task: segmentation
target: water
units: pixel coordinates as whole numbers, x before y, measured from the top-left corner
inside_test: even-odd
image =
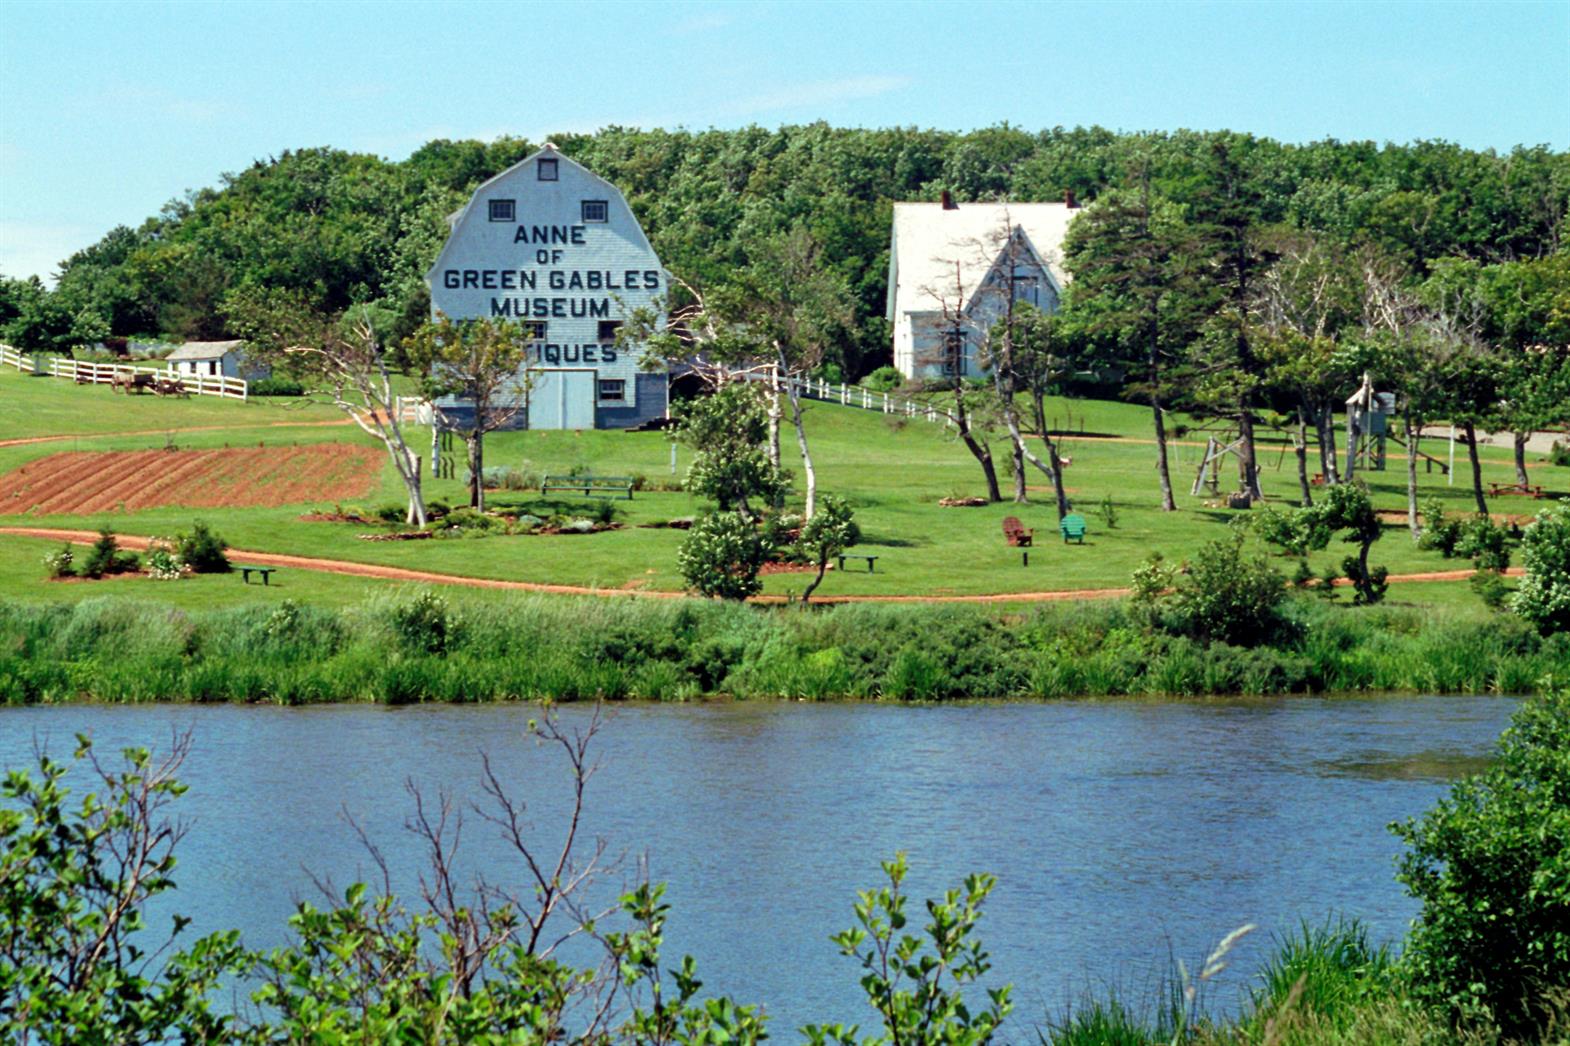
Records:
[[[827,939],[850,924],[855,891],[878,883],[878,863],[901,848],[909,854],[913,897],[957,886],[968,871],[990,871],[1000,879],[980,929],[995,961],[987,984],[1014,983],[1018,1031],[1056,1013],[1087,986],[1149,992],[1174,954],[1192,961],[1240,923],[1259,923],[1215,991],[1219,1006],[1231,1008],[1275,933],[1342,911],[1365,919],[1378,939],[1397,940],[1416,909],[1392,878],[1398,845],[1385,826],[1428,808],[1454,775],[1480,765],[1515,706],[1511,699],[1474,697],[1159,703],[1120,702],[901,707],[860,704],[751,704],[617,707],[593,746],[602,767],[589,784],[588,831],[627,859],[601,890],[611,897],[645,854],[653,877],[670,883],[669,957],[693,952],[709,989],[767,1005],[776,1038],[807,1021],[867,1021],[853,966]],[[528,807],[543,847],[559,827],[569,788],[559,752],[522,740],[533,707],[63,707],[0,709],[0,753],[7,768],[29,764],[36,738],[63,757],[77,731],[90,732],[105,755],[126,744],[166,746],[174,729],[194,729],[195,747],[182,775],[192,789],[179,803],[193,824],[182,847],[174,909],[194,916],[198,931],[238,926],[251,946],[279,945],[295,900],[317,898],[306,870],[345,884],[373,870],[343,815],[352,814],[389,857],[396,888],[409,891],[421,856],[402,826],[412,806],[403,783],[479,802],[480,751]],[[494,881],[525,883],[494,829],[470,815],[462,856]],[[567,706],[563,723],[581,726],[591,709]]]

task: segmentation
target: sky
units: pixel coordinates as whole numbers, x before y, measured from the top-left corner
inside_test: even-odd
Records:
[[[1234,129],[1296,142],[1327,138],[1404,142],[1429,137],[1504,151],[1517,144],[1570,147],[1570,0],[1476,3],[932,3],[380,2],[124,3],[0,1],[0,274],[50,278],[62,260],[119,224],[136,226],[170,200],[286,149],[326,145],[400,159],[431,138],[545,137],[609,125],[701,129],[823,121],[843,126],[914,126],[966,130],[1005,122],[1028,129],[1097,124],[1117,130]]]

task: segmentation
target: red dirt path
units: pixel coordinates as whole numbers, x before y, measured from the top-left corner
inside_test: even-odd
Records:
[[[249,564],[290,567],[352,576],[557,594],[654,598],[684,598],[687,593],[628,588],[604,589],[579,586],[468,577],[366,563],[231,549],[231,558]],[[997,604],[1069,601],[1127,596],[1129,588],[1103,588],[1097,589],[970,595],[844,595],[823,597],[818,602],[964,603]],[[0,527],[0,533],[90,544],[98,539],[97,532],[52,528]],[[1392,575],[1387,580],[1394,583],[1465,580],[1473,574],[1472,569]],[[150,539],[131,535],[116,535],[122,547],[143,551]],[[776,603],[785,601],[780,596],[755,597],[756,602]],[[1524,574],[1522,568],[1511,568],[1505,572],[1512,577]],[[1337,585],[1349,585],[1347,579],[1339,579]]]
[[[0,476],[0,514],[87,514],[121,507],[131,510],[171,505],[197,508],[277,506],[312,501],[365,497],[375,489],[383,459],[376,447],[329,443],[303,446],[174,451],[62,452],[45,456]]]

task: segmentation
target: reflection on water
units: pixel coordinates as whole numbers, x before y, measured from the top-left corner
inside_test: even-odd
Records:
[[[628,856],[646,854],[653,877],[669,882],[671,954],[694,953],[708,988],[767,1004],[780,1038],[805,1021],[865,1021],[853,964],[827,938],[850,924],[855,890],[876,884],[879,862],[902,848],[910,854],[913,897],[956,886],[968,871],[990,871],[1000,878],[980,931],[995,960],[991,983],[1013,982],[1021,1034],[1087,986],[1117,982],[1137,991],[1160,978],[1170,954],[1190,958],[1245,921],[1263,928],[1239,947],[1220,995],[1233,997],[1277,933],[1337,911],[1365,918],[1379,939],[1398,938],[1414,910],[1391,876],[1398,847],[1385,826],[1429,807],[1451,776],[1476,768],[1506,723],[1513,701],[1499,698],[1293,700],[1184,703],[1087,702],[916,707],[763,703],[617,707],[597,746],[603,767],[590,785],[588,829]],[[184,808],[195,823],[183,846],[173,909],[195,915],[197,929],[239,926],[252,946],[279,945],[294,900],[312,895],[304,868],[344,884],[371,869],[341,814],[351,813],[390,856],[396,887],[410,893],[420,852],[401,827],[410,806],[403,783],[477,802],[481,750],[548,837],[570,795],[559,753],[522,740],[533,707],[64,707],[0,710],[0,753],[7,768],[30,763],[35,735],[65,755],[76,731],[91,731],[103,749],[166,744],[174,728],[195,729]],[[462,856],[494,881],[526,882],[494,831],[471,817]],[[581,723],[590,710],[566,706],[563,720]]]
[[[1320,768],[1328,775],[1341,775],[1379,780],[1401,780],[1447,782],[1484,771],[1490,763],[1490,757],[1484,754],[1457,752],[1449,748],[1405,754],[1370,753],[1341,759],[1321,761]]]

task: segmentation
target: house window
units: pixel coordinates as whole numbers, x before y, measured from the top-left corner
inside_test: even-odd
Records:
[[[615,342],[619,330],[623,323],[618,320],[599,320],[598,325],[597,341],[602,344],[611,344]]]
[[[604,200],[582,200],[581,205],[581,213],[582,221],[586,223],[603,223],[608,221],[608,202]]]
[[[558,181],[558,161],[554,158],[542,158],[537,161],[537,176],[539,181]]]
[[[531,342],[545,340],[547,331],[547,325],[546,321],[528,320],[522,324],[525,336]]]
[[[962,330],[949,330],[944,333],[943,372],[946,375],[963,376],[966,372],[966,336]]]
[[[209,375],[217,375],[218,371],[218,361],[209,361]]]
[[[488,204],[489,208],[489,221],[494,222],[515,222],[515,201],[511,199],[491,199]]]
[[[1034,276],[1014,276],[1013,281],[1013,299],[1017,302],[1022,301],[1039,306],[1039,279]]]
[[[603,379],[598,381],[599,399],[605,401],[625,402],[625,379]]]

